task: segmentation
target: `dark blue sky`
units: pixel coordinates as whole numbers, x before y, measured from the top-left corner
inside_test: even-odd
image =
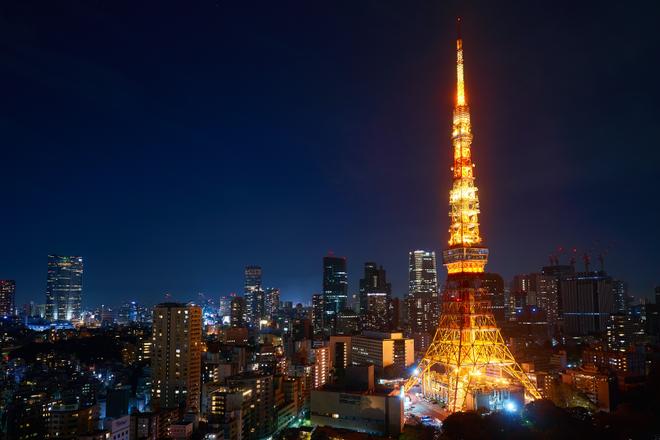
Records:
[[[475,138],[473,145],[482,210],[482,229],[491,252],[490,269],[510,278],[514,273],[538,270],[558,245],[607,251],[606,270],[630,283],[634,295],[649,294],[660,281],[658,169],[660,14],[657,2],[548,2],[348,1],[344,2],[98,1],[62,2],[18,0],[0,4],[0,79],[3,89],[0,110],[1,162],[0,277],[17,279],[18,303],[43,300],[48,252],[85,256],[85,306],[137,298],[147,303],[159,301],[165,291],[184,301],[201,291],[214,296],[242,289],[242,269],[247,264],[263,265],[265,285],[282,287],[284,299],[307,300],[321,285],[321,257],[329,250],[348,257],[351,291],[356,289],[363,261],[374,260],[386,266],[397,296],[406,291],[407,251],[416,248],[441,250],[447,240],[451,109],[453,96],[455,16],[463,15],[468,95],[472,109]]]

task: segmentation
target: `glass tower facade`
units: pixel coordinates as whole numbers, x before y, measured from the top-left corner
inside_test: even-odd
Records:
[[[258,326],[264,314],[264,299],[265,295],[262,286],[262,268],[259,266],[247,266],[245,269],[245,282],[244,286],[245,306],[245,322],[251,325]]]
[[[80,319],[83,281],[83,258],[79,256],[48,255],[48,266],[46,296],[46,308],[45,312],[46,318],[51,321],[65,320],[68,321]]]
[[[336,326],[338,314],[347,307],[348,291],[347,261],[345,257],[327,256],[323,258],[323,296],[324,318],[324,327],[325,335],[332,335],[336,333]]]
[[[391,326],[391,284],[387,282],[385,269],[373,262],[366,262],[364,268],[364,277],[360,281],[360,313],[362,320],[362,329],[367,330],[383,332],[389,331]]]
[[[408,325],[412,332],[417,333],[433,333],[438,322],[440,303],[439,304],[438,283],[435,251],[416,250],[409,253],[409,282],[408,309]]]

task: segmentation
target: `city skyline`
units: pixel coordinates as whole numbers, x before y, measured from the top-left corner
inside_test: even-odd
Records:
[[[6,120],[0,109],[0,127],[12,147],[0,177],[0,198],[10,182],[0,242],[0,439],[244,440],[302,440],[656,438],[660,432],[660,287],[654,232],[642,234],[641,218],[655,218],[655,106],[660,89],[652,73],[660,68],[647,27],[656,24],[649,13],[628,5],[555,3],[546,9],[531,4],[367,2],[235,5],[215,0],[184,3],[63,2],[9,4],[0,8],[0,80],[9,83]],[[38,265],[31,259],[46,249],[47,263]],[[453,42],[446,64],[444,38]]]
[[[356,292],[363,263],[375,260],[387,268],[394,296],[402,297],[407,289],[407,254],[412,249],[443,250],[448,223],[444,203],[451,160],[447,131],[451,105],[452,40],[455,15],[462,14],[471,25],[464,29],[474,67],[466,82],[478,98],[472,104],[480,177],[484,187],[484,229],[494,261],[488,268],[510,281],[514,274],[539,271],[559,245],[580,250],[596,248],[594,255],[606,251],[605,268],[612,276],[627,282],[633,295],[651,297],[657,278],[653,237],[635,233],[636,218],[622,214],[653,198],[655,151],[652,147],[650,109],[660,93],[652,77],[659,61],[650,55],[657,40],[644,9],[602,5],[595,11],[586,4],[540,12],[528,5],[437,6],[305,6],[292,15],[272,9],[271,20],[255,17],[249,9],[194,5],[182,23],[168,4],[157,10],[119,4],[113,11],[97,10],[104,33],[81,40],[87,28],[74,9],[51,4],[33,24],[46,38],[19,34],[17,30],[29,17],[17,9],[5,29],[11,49],[0,75],[15,86],[6,96],[11,113],[3,110],[9,164],[0,186],[9,213],[0,219],[4,248],[0,255],[0,278],[16,280],[16,305],[43,299],[46,283],[45,267],[47,254],[80,255],[86,260],[83,305],[132,300],[157,304],[167,291],[177,299],[242,291],[243,266],[259,264],[269,285],[280,288],[283,299],[306,302],[321,289],[320,259],[330,250],[348,258],[349,293]],[[173,21],[182,26],[185,43],[179,47],[165,31]],[[143,64],[139,60],[155,40],[172,43],[167,51],[157,51]],[[623,152],[632,144],[640,147],[645,162]],[[623,81],[632,65],[639,81]],[[622,135],[621,127],[642,125],[642,129]],[[125,21],[125,37],[111,27]],[[653,219],[660,209],[652,203],[647,215]],[[121,46],[121,56],[115,54],[123,37],[134,44]],[[43,132],[23,129],[43,122]],[[47,19],[48,14],[60,16],[57,27]],[[175,65],[172,69],[152,70],[153,65]],[[590,50],[589,63],[583,61],[582,50]],[[65,190],[49,192],[54,181]],[[277,19],[291,25],[284,32]]]

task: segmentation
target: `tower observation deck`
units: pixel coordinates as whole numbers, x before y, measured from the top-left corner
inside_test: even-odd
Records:
[[[537,389],[516,361],[504,341],[487,302],[482,300],[481,280],[488,258],[488,250],[483,244],[479,228],[479,201],[472,158],[472,145],[473,137],[465,81],[463,50],[459,19],[459,30],[456,44],[457,58],[457,79],[452,131],[453,163],[452,170],[452,187],[449,194],[450,220],[448,247],[443,251],[443,261],[448,273],[446,284],[442,296],[442,310],[434,338],[413,376],[403,385],[406,392],[419,384],[424,395],[438,399],[444,403],[449,412],[475,409],[484,405],[478,402],[489,401],[491,408],[498,408],[515,395],[526,400],[533,400],[541,397]]]

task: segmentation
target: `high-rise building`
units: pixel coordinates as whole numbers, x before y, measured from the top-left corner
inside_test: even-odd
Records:
[[[15,311],[15,295],[16,285],[14,280],[0,280],[0,317],[5,316],[10,316],[14,315]]]
[[[312,297],[312,320],[313,334],[315,339],[323,339],[324,319],[324,303],[322,294],[313,294]]]
[[[563,310],[564,330],[568,336],[585,336],[591,333],[605,331],[607,322],[610,315],[616,312],[616,307],[614,299],[612,278],[602,271],[596,272],[581,272],[571,276],[561,279],[561,287]]]
[[[323,290],[324,324],[324,336],[332,335],[336,333],[336,327],[338,314],[343,310],[347,308],[348,288],[347,261],[345,257],[337,257],[329,255],[323,258]]]
[[[628,312],[629,301],[627,284],[623,281],[619,280],[612,280],[612,288],[613,292],[616,311],[617,313],[624,314]]]
[[[620,314],[616,313],[609,316],[606,328],[606,342],[607,350],[612,351],[620,351],[624,352],[628,350],[634,342],[636,326],[633,317],[627,314]]]
[[[558,294],[559,288],[556,276],[539,273],[532,273],[530,274],[521,274],[514,276],[511,286],[510,304],[511,314],[511,319],[517,320],[517,315],[520,315],[527,306],[543,310],[546,314],[548,323],[553,325],[559,320],[559,298]]]
[[[130,301],[122,304],[118,311],[117,318],[117,323],[124,325],[138,321],[138,317],[139,305],[134,301]]]
[[[361,316],[352,309],[346,308],[338,313],[336,317],[336,321],[335,334],[340,335],[349,335],[356,334],[360,332],[361,324]]]
[[[550,266],[543,266],[541,273],[544,275],[551,276],[555,278],[557,287],[557,315],[560,320],[563,316],[562,291],[562,284],[561,282],[564,278],[572,276],[576,273],[573,265],[563,265],[555,264]]]
[[[377,369],[381,370],[388,367],[393,367],[400,371],[402,371],[413,364],[415,360],[414,353],[414,339],[404,338],[402,333],[394,333],[372,332],[366,331],[362,335],[352,336],[352,352],[351,357],[353,365],[366,365],[373,364]]]
[[[262,286],[262,270],[260,266],[247,266],[245,269],[245,282],[244,286],[245,308],[245,321],[250,325],[258,327],[259,321],[263,318],[265,310],[265,293]]]
[[[499,324],[505,322],[505,291],[503,278],[499,274],[495,273],[485,272],[481,281],[481,289],[479,298],[486,302],[496,321]]]
[[[219,296],[218,309],[218,314],[221,318],[231,315],[231,301],[235,294]]]
[[[276,429],[276,414],[274,410],[274,392],[273,375],[263,373],[256,371],[250,371],[226,378],[227,385],[232,388],[237,388],[251,392],[251,420],[245,438],[249,440],[265,439],[271,436]]]
[[[270,320],[276,315],[280,307],[280,288],[270,288],[265,289],[264,306],[264,314],[263,318]]]
[[[83,258],[79,256],[48,255],[48,268],[46,294],[46,319],[51,321],[66,320],[78,320],[81,316],[81,308],[83,280]]]
[[[314,370],[313,374],[314,378],[313,387],[317,389],[325,385],[329,378],[330,372],[332,368],[332,361],[330,358],[330,350],[328,346],[313,348],[314,364]]]
[[[50,438],[58,438],[67,439],[82,438],[86,434],[91,435],[96,428],[99,410],[98,405],[84,406],[77,403],[72,403],[68,404],[60,403],[52,406],[48,422],[48,432]]]
[[[432,334],[435,330],[438,321],[440,306],[439,300],[437,271],[435,251],[414,250],[409,253],[409,290],[407,300],[407,315],[408,326],[412,333],[423,333]]]
[[[331,336],[328,347],[329,349],[330,360],[334,368],[341,369],[345,369],[352,365],[352,336],[347,335],[343,336],[338,335],[336,336]]]
[[[202,347],[202,311],[200,306],[178,303],[162,303],[154,306],[153,317],[153,324],[152,385],[152,400],[157,408],[175,408],[185,404],[186,409],[196,410],[200,408],[201,357]]]
[[[237,388],[229,388],[213,384],[206,388],[211,388],[208,393],[203,413],[207,415],[209,424],[212,428],[217,429],[223,434],[223,438],[227,440],[240,440],[249,438],[251,433],[250,429],[254,426],[253,411],[254,406],[253,402],[251,389]]]
[[[362,330],[385,332],[391,329],[391,284],[387,282],[385,269],[373,262],[367,262],[364,266],[364,278],[361,279],[359,284],[360,290],[360,311]]]
[[[236,296],[231,298],[230,311],[230,323],[231,327],[245,327],[245,298],[243,297]]]

